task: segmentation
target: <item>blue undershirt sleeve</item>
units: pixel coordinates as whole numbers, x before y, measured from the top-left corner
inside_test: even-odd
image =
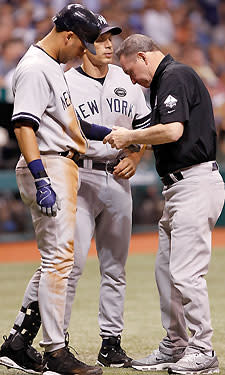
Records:
[[[81,119],[79,119],[82,130],[87,138],[91,140],[93,140],[102,141],[105,137],[107,135],[113,130],[104,126],[100,126],[95,124],[91,124]]]

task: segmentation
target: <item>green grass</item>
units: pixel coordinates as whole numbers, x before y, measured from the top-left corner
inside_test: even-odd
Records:
[[[155,255],[132,255],[128,258],[127,267],[127,288],[125,308],[125,326],[122,338],[122,345],[126,350],[128,355],[138,358],[148,354],[157,347],[158,343],[165,333],[161,326],[158,295],[154,279],[154,269]],[[92,257],[87,260],[85,272],[78,285],[77,295],[75,300],[70,327],[70,344],[75,347],[79,354],[79,359],[91,364],[95,363],[101,342],[99,335],[98,320],[99,273],[97,258]],[[38,264],[0,264],[0,294],[1,298],[0,319],[0,335],[8,334],[20,306],[22,297],[28,280],[36,268]],[[220,361],[220,374],[225,375],[225,309],[224,286],[225,254],[225,248],[213,252],[209,273],[207,278],[210,298],[212,320],[214,331],[213,344]],[[113,369],[105,368],[104,373],[110,375],[115,375],[119,373],[123,375],[141,374],[131,369]],[[0,365],[0,375],[17,375],[19,371],[7,370]],[[34,345],[39,349],[38,342],[42,334],[40,332]]]

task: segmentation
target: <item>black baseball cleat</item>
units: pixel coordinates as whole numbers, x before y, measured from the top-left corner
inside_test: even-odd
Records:
[[[52,352],[48,352],[44,354],[44,364],[43,375],[98,375],[102,375],[102,368],[95,366],[90,366],[82,362],[75,358],[75,357],[70,351],[68,346],[59,349]]]
[[[9,337],[3,336],[3,338],[5,341],[2,345],[0,351],[0,364],[6,366],[7,368],[11,368],[23,371],[30,374],[41,374],[43,370],[42,357],[40,353],[34,348],[31,345],[25,344],[23,336],[18,332],[14,334],[10,334]]]
[[[131,358],[127,356],[125,351],[121,348],[120,344],[121,338],[120,336],[116,337],[112,336],[107,338],[103,338],[102,345],[102,346],[98,355],[98,361],[95,363],[104,367],[122,367],[126,368],[131,367],[131,364],[132,358]]]

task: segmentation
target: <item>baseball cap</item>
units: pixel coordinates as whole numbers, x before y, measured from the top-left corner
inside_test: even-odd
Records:
[[[75,33],[83,43],[84,45],[91,53],[96,54],[94,45],[94,41],[99,37],[101,29],[99,21],[95,14],[82,5],[80,4],[68,4],[52,18],[53,21],[57,27],[58,31],[71,31]]]
[[[109,25],[106,19],[102,15],[96,14],[97,17],[100,25],[100,35],[101,35],[107,32],[111,32],[113,36],[114,35],[117,35],[121,33],[122,31],[122,29],[118,26]]]

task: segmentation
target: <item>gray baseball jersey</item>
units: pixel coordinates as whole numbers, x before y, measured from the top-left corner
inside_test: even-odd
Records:
[[[74,237],[76,202],[78,183],[78,166],[70,159],[59,155],[58,152],[70,149],[85,152],[85,140],[80,132],[73,107],[70,100],[70,96],[64,74],[59,63],[37,46],[32,45],[19,64],[15,72],[14,83],[15,102],[12,120],[20,122],[28,121],[33,124],[39,147],[43,164],[50,178],[53,188],[61,202],[61,208],[56,217],[45,216],[38,210],[36,202],[36,190],[33,178],[23,157],[19,160],[16,169],[16,173],[18,185],[22,199],[30,208],[38,246],[42,260],[41,267],[34,275],[29,283],[24,296],[23,307],[16,318],[15,326],[20,327],[23,323],[27,307],[34,301],[38,301],[43,329],[43,340],[41,345],[46,347],[47,351],[56,350],[65,346],[65,340],[63,328],[61,323],[64,319],[66,296],[67,280],[73,266],[74,248]],[[10,333],[15,333],[13,328]]]
[[[14,103],[14,107],[12,121],[28,120],[33,123],[40,152],[55,152],[73,149],[81,153],[85,153],[85,142],[83,137],[80,132],[79,126],[71,103],[69,91],[61,65],[40,48],[37,46],[31,46],[18,65],[13,80],[13,91],[16,92]]]
[[[132,201],[129,181],[115,177],[105,171],[95,170],[95,162],[105,162],[114,160],[118,154],[118,150],[114,150],[109,145],[104,145],[100,142],[91,141],[84,158],[84,168],[79,168],[81,185],[78,193],[75,244],[75,261],[73,270],[69,278],[64,329],[66,333],[68,326],[77,282],[82,273],[93,235],[95,234],[96,245],[100,266],[101,277],[99,315],[100,335],[105,336],[119,336],[123,329],[123,319],[124,301],[126,282],[124,269],[127,257],[131,232],[132,210]],[[66,74],[73,104],[80,117],[88,122],[107,126],[111,128],[115,125],[125,127],[129,129],[148,126],[150,121],[150,110],[146,104],[142,89],[137,85],[133,85],[128,76],[117,66],[109,65],[109,70],[104,80],[97,80],[85,75],[81,68],[76,69],[72,68]]]
[[[133,85],[129,78],[120,67],[113,65],[109,65],[109,70],[105,78],[103,85],[98,81],[83,74],[80,71],[73,68],[65,73],[71,94],[73,104],[79,116],[84,120],[88,122],[106,126],[110,128],[114,126],[122,126],[129,129],[136,129],[149,126],[150,115],[150,111],[146,104],[142,89],[137,85]],[[97,141],[90,141],[85,157],[103,161],[115,158],[119,151],[111,148],[108,144],[105,145]]]

